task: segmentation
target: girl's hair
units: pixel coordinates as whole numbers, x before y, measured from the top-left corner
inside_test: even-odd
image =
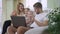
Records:
[[[25,9],[30,10],[29,8],[25,8]]]

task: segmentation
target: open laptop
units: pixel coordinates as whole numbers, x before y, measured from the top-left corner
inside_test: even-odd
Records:
[[[24,16],[11,16],[12,21],[13,25],[13,26],[17,28],[17,27],[22,26],[26,27],[26,21]]]

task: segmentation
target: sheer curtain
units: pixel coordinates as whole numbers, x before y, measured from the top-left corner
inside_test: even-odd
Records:
[[[0,0],[0,24],[1,24],[2,20],[2,0]],[[0,26],[1,26],[1,25],[0,25]]]
[[[37,0],[26,0],[26,6],[24,7],[29,8],[32,10],[33,10],[33,4],[39,1]]]
[[[0,34],[1,34],[1,29],[2,17],[2,0],[0,0]]]

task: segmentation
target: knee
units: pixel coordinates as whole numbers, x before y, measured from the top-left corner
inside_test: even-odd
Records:
[[[13,30],[11,29],[14,27],[10,26],[7,28],[7,31]]]
[[[24,32],[24,27],[20,26],[22,27],[18,27],[17,32],[19,34],[23,34]]]
[[[18,26],[17,32],[24,32],[25,31],[25,27],[21,26],[19,28]]]
[[[25,29],[23,28],[25,27],[21,26],[20,27],[19,26],[17,30],[21,30],[20,31]]]

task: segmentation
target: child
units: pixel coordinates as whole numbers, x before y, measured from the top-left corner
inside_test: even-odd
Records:
[[[33,12],[32,10],[31,12],[29,8],[25,8],[24,12],[25,10],[26,22],[27,26],[30,27],[30,26],[33,22],[33,16],[34,18]]]

